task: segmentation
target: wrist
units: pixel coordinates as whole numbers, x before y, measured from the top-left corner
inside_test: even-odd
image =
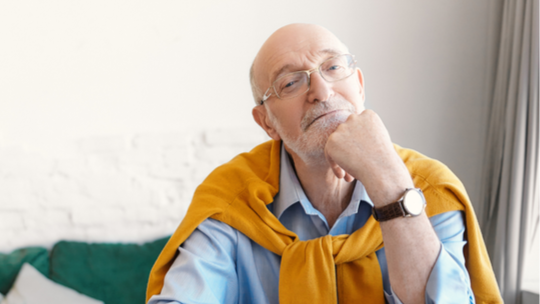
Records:
[[[377,184],[365,185],[366,190],[374,205],[374,207],[379,208],[395,202],[401,198],[406,189],[410,188],[414,188],[414,184],[411,178],[410,177],[397,180],[389,180],[383,183]]]
[[[372,214],[375,219],[380,222],[383,222],[403,217],[415,217],[420,215],[423,211],[426,206],[426,202],[423,194],[421,189],[415,188],[407,188],[404,192],[401,198],[397,201],[389,204],[382,207],[376,207],[372,208]]]

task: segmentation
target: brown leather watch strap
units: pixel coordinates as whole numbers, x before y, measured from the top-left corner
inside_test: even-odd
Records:
[[[392,203],[382,207],[378,208],[373,207],[372,210],[372,214],[375,219],[376,220],[380,222],[385,221],[387,221],[395,218],[407,216],[402,207],[401,200],[400,201]]]

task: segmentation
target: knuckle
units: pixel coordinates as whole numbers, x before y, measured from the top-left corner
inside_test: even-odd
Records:
[[[369,109],[366,109],[362,114],[366,116],[371,118],[372,117],[375,115],[375,112]]]
[[[376,122],[380,121],[380,117],[374,111],[370,110],[366,110],[361,114],[364,115],[365,115],[364,120],[367,121],[371,123],[378,123]]]

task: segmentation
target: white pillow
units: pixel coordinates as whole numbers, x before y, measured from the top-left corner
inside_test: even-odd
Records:
[[[101,301],[96,300],[50,280],[43,275],[27,262],[22,267],[18,275],[12,288],[0,304],[47,304],[51,303],[58,304],[70,304],[74,303],[81,304],[105,304]]]

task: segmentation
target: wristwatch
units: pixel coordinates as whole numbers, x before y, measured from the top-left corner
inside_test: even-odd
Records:
[[[372,208],[372,214],[375,220],[380,222],[389,220],[400,217],[414,217],[420,215],[424,209],[426,205],[425,197],[422,192],[419,188],[407,188],[404,194],[398,201],[379,208]]]

